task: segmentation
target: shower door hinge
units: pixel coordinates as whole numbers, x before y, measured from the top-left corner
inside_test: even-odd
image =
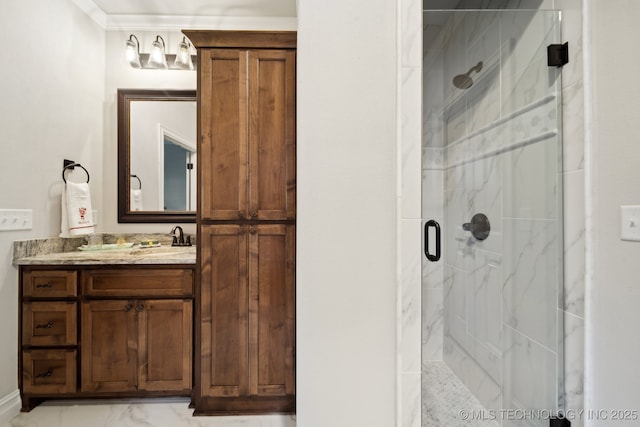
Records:
[[[567,418],[561,417],[562,418],[554,417],[550,417],[552,418],[548,421],[550,422],[550,427],[569,427],[571,426],[571,422]]]
[[[551,44],[547,46],[548,66],[550,67],[554,66],[557,67],[561,67],[569,62],[569,51],[568,42],[562,44]]]

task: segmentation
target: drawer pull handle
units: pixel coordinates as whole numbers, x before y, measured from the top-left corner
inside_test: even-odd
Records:
[[[53,369],[51,368],[49,368],[47,372],[41,373],[36,375],[36,378],[42,378],[51,377],[53,374]]]
[[[48,323],[44,324],[42,324],[36,325],[36,329],[50,329],[53,327],[54,323],[55,322],[49,321]]]
[[[43,284],[36,284],[35,288],[52,288],[53,286],[53,282],[51,281],[48,282]]]
[[[128,312],[132,310],[132,305],[130,304],[128,304],[124,306],[123,310],[126,312]]]

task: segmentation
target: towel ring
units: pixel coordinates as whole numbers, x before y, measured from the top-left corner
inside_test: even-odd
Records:
[[[132,178],[136,178],[138,180],[139,184],[139,189],[143,188],[142,187],[140,178],[136,175],[135,174],[131,174],[130,177]]]
[[[87,183],[89,183],[90,177],[89,173],[86,168],[84,168],[81,164],[77,163],[72,163],[63,167],[62,176],[63,180],[66,185],[65,173],[68,169],[72,169],[76,167],[79,167],[84,170],[87,175]]]

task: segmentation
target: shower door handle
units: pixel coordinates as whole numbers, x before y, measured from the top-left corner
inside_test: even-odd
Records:
[[[441,232],[439,224],[434,220],[430,220],[425,223],[424,228],[424,252],[427,259],[432,262],[436,262],[440,259],[441,247]],[[432,254],[429,247],[429,229],[434,227],[435,231],[435,252],[436,253]]]

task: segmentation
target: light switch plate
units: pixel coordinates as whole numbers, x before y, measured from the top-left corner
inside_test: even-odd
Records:
[[[0,231],[30,230],[32,229],[33,223],[33,211],[30,209],[0,209]]]
[[[633,206],[621,206],[621,240],[634,241],[640,241],[640,206],[637,205]]]

